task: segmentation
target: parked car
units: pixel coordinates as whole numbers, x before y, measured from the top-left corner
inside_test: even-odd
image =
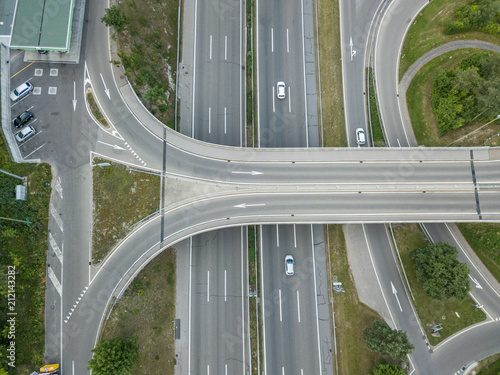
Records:
[[[36,130],[35,128],[31,126],[27,126],[15,135],[16,138],[19,143],[23,143],[25,141],[29,138],[36,134]]]
[[[31,83],[27,82],[24,83],[20,85],[10,93],[10,96],[11,100],[15,102],[21,99],[26,96],[33,91],[33,87]]]
[[[364,129],[360,128],[357,128],[356,131],[356,137],[357,143],[358,145],[362,145],[366,143],[366,137]]]
[[[20,128],[30,120],[34,117],[33,116],[32,112],[28,111],[25,111],[15,118],[12,122],[15,127]]]
[[[285,271],[286,275],[293,275],[294,273],[294,259],[292,255],[286,255],[285,258]]]
[[[286,86],[284,82],[283,81],[279,81],[278,83],[277,81],[277,95],[278,99],[285,99],[286,95]]]

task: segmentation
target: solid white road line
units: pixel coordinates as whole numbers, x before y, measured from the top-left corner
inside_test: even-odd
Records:
[[[299,292],[297,289],[297,300],[298,316],[298,320],[299,324],[301,322],[300,315],[300,303]]]
[[[209,375],[210,371],[209,369],[209,365],[207,365],[207,375]]]
[[[287,27],[286,31],[287,37],[287,53],[289,53],[289,30]]]
[[[208,125],[209,129],[209,133],[211,133],[211,107],[209,107],[209,117],[208,121],[209,123]]]
[[[284,367],[282,367],[282,375],[284,375],[285,374]]]
[[[271,52],[274,52],[274,32],[272,27],[271,30]]]
[[[210,61],[212,58],[212,35],[210,35],[210,40],[209,45],[210,43],[209,52],[209,57]]]
[[[314,231],[312,223],[310,227],[311,231],[311,249],[313,261],[313,276],[314,286],[315,294],[314,292],[315,300],[315,307],[316,317],[315,315],[317,334],[317,344],[318,354],[319,368],[322,368],[321,351],[320,339],[319,328],[319,322],[318,303],[317,290],[318,290],[317,286],[316,269],[316,263],[314,249]]]
[[[196,55],[197,47],[196,42],[197,32],[196,28],[197,24],[197,0],[195,0],[194,9],[195,7],[194,24],[194,38],[193,43],[194,47],[193,56],[193,71],[192,94],[192,119],[191,117],[192,123],[192,129],[191,138],[195,138],[194,128],[195,104],[195,94],[196,84],[195,86],[196,80]]]
[[[272,88],[272,92],[273,104],[273,114],[275,111],[275,88],[273,84]]]
[[[47,271],[49,278],[52,282],[54,286],[60,297],[62,297],[62,286],[51,267],[49,266]]]
[[[276,233],[277,247],[279,247],[279,235],[278,224],[276,224]]]
[[[227,375],[227,364],[225,364],[225,375]]]
[[[224,107],[224,132],[226,135],[227,131],[227,109],[228,108]]]
[[[260,273],[261,277],[262,299],[262,323],[263,327],[262,331],[263,349],[264,374],[267,374],[267,361],[266,340],[266,336],[265,315],[266,317],[265,308],[266,304],[265,301],[264,275],[264,259],[263,250],[264,252],[262,233],[262,226],[260,224],[258,234],[259,232],[259,247],[261,252],[261,256],[260,258],[262,263],[261,268],[262,271]],[[259,1],[257,0],[257,5]]]
[[[294,246],[296,249],[297,245],[297,241],[296,230],[296,224],[293,224],[294,240]]]
[[[279,299],[280,315],[280,321],[282,321],[282,308],[281,293],[281,289],[279,289]]]
[[[51,232],[49,232],[49,243],[61,264],[62,266],[63,264],[63,256],[62,252],[54,238]]]
[[[306,147],[309,147],[308,134],[308,117],[307,102],[306,81],[305,60],[305,46],[304,35],[305,37],[304,30],[304,0],[301,0],[301,6],[302,28],[302,45],[303,49],[302,54],[303,60],[304,86],[304,90],[306,95],[304,95],[305,113],[305,120],[306,124],[305,129],[306,135],[305,133],[306,141]]]
[[[207,271],[207,302],[209,302],[209,289],[210,285],[209,276],[209,271]]]
[[[289,112],[291,112],[291,100],[290,93],[291,93],[290,91],[290,87],[288,87],[288,94],[289,108]]]
[[[190,368],[191,364],[190,360],[191,356],[191,345],[190,347],[191,339],[191,306],[192,302],[191,299],[192,277],[192,237],[190,237],[189,242],[189,279],[188,284],[189,282],[188,291],[188,374],[192,373],[191,372]]]
[[[224,270],[224,299],[226,303],[227,299],[227,278],[226,274],[227,274],[226,270]]]
[[[225,60],[227,60],[227,36],[225,36]]]

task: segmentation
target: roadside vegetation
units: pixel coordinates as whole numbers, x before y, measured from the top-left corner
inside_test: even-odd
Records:
[[[109,128],[109,125],[107,121],[104,117],[98,105],[95,100],[92,92],[90,91],[91,92],[87,92],[86,96],[87,102],[91,111],[92,115],[96,121],[97,121],[106,128],[110,129]]]
[[[343,147],[347,146],[343,97],[343,90],[340,39],[339,8],[338,2],[327,0],[318,0],[318,16],[319,50],[320,67],[321,81],[321,96],[323,128],[323,134],[319,136],[323,141],[324,146],[329,147]]]
[[[256,298],[252,297],[249,300],[250,339],[251,351],[251,360],[252,366],[251,373],[255,375],[259,375],[259,366],[258,359],[263,359],[263,348],[262,339],[263,335],[262,316],[262,310],[257,306],[261,306]],[[258,283],[258,274],[260,274],[260,261],[257,256],[259,254],[258,249],[258,226],[248,226],[248,260],[249,264],[248,268],[249,272],[249,285],[250,291],[255,296],[261,296],[261,287]]]
[[[412,64],[421,56],[432,49],[448,42],[460,40],[482,40],[500,45],[500,35],[496,34],[494,35],[480,31],[482,28],[479,23],[474,22],[468,25],[473,25],[473,27],[464,32],[449,34],[445,34],[445,29],[449,24],[461,19],[466,15],[466,13],[456,14],[457,10],[462,6],[475,7],[474,0],[470,2],[466,0],[432,0],[419,14],[414,21],[408,32],[402,48],[399,76],[400,80],[408,68]],[[488,19],[490,15],[481,12],[476,8],[475,12],[479,18]],[[500,0],[481,0],[480,2],[497,6]],[[497,25],[499,21],[497,18]]]
[[[127,340],[132,339],[137,344],[139,357],[133,364],[131,374],[142,375],[156,374],[169,375],[174,375],[175,357],[175,332],[176,260],[176,251],[172,247],[165,250],[143,269],[132,282],[121,298],[116,303],[103,328],[101,341],[121,339]]]
[[[157,118],[171,128],[175,128],[175,93],[177,61],[177,42],[178,10],[179,0],[127,0],[121,1],[107,9],[102,21],[108,26],[112,26],[114,32],[111,38],[116,41],[118,48],[117,54],[120,60],[113,63],[123,65],[127,77],[134,89],[145,105]]]
[[[373,147],[383,147],[386,145],[385,142],[384,135],[381,123],[377,103],[377,99],[373,79],[373,75],[372,68],[367,68],[366,71],[367,81],[367,85],[369,89],[369,107],[368,109],[369,119],[371,126],[371,130],[374,142]]]
[[[473,324],[483,321],[486,317],[483,311],[475,307],[475,302],[468,293],[461,301],[459,298],[448,298],[448,294],[442,299],[434,299],[424,290],[424,286],[419,280],[418,272],[421,276],[426,272],[419,271],[414,258],[416,253],[411,254],[416,249],[425,249],[429,244],[421,228],[416,224],[392,225],[392,228],[403,267],[406,274],[413,298],[413,302],[422,326],[426,333],[430,343],[434,346],[446,338],[463,329]],[[428,261],[427,271],[436,264],[437,269],[441,269],[441,265],[435,263],[440,260],[433,259]],[[436,329],[439,333],[440,337],[434,337],[431,335]],[[441,273],[441,276],[445,276],[451,273]],[[435,291],[435,287],[431,285],[430,288]]]
[[[363,331],[372,325],[375,320],[380,319],[380,315],[359,301],[353,277],[349,266],[344,235],[341,225],[327,225],[327,255],[329,260],[330,284],[335,279],[341,283],[345,293],[332,292],[336,335],[337,349],[337,354],[335,358],[334,370],[336,374],[344,375],[355,374],[370,374],[377,362],[382,358],[379,353],[368,350],[363,339]]]
[[[500,354],[496,354],[483,360],[479,362],[479,370],[478,375],[498,375],[500,372]]]
[[[117,243],[127,235],[135,224],[159,209],[160,193],[160,177],[144,171],[132,170],[125,165],[107,161],[96,157],[93,162],[93,196],[94,208],[93,217],[92,260],[94,264],[100,263]]]
[[[22,177],[27,177],[27,194],[26,201],[15,200],[15,186],[22,183],[22,181],[0,172],[0,264],[2,276],[0,280],[0,325],[3,333],[0,337],[0,374],[27,374],[42,366],[45,344],[45,309],[45,282],[47,259],[47,249],[49,206],[51,191],[52,172],[49,164],[12,163],[3,135],[0,138],[0,167],[4,170]],[[7,364],[12,361],[7,356],[11,340],[15,342],[14,368]],[[15,317],[15,331],[10,331],[11,324],[6,320]],[[9,338],[8,333],[12,333],[16,336]],[[18,315],[6,315],[14,312]]]
[[[451,130],[444,134],[440,134],[436,118],[432,105],[432,80],[437,76],[439,71],[445,70],[456,69],[463,59],[475,56],[476,50],[470,49],[463,49],[444,54],[434,59],[427,64],[416,74],[409,87],[407,93],[407,102],[413,129],[419,145],[423,145],[428,147],[437,146],[446,146],[452,144],[455,146],[498,146],[500,143],[500,120],[491,122],[487,127],[480,128],[488,122],[483,118],[472,119],[460,128]]]
[[[255,117],[256,108],[257,104],[255,98],[253,89],[256,84],[257,77],[254,73],[254,53],[253,49],[254,47],[252,42],[256,37],[256,33],[253,26],[253,17],[255,9],[253,0],[248,0],[246,3],[246,17],[247,39],[246,64],[246,109],[247,117],[246,121],[247,147],[255,147],[258,143],[258,127],[257,120]]]
[[[500,282],[500,223],[461,223],[457,225],[470,246],[471,246],[476,254],[496,279],[496,280]]]

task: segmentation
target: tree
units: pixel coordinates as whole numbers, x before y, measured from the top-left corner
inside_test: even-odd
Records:
[[[368,349],[379,353],[383,355],[387,355],[395,359],[404,360],[407,355],[410,354],[414,347],[409,341],[405,332],[401,330],[392,330],[386,323],[379,320],[375,320],[371,327],[366,328],[363,332],[363,338]]]
[[[380,363],[376,365],[373,371],[373,375],[406,375],[406,374],[402,367],[398,365],[393,365]]]
[[[118,32],[124,31],[128,25],[129,19],[125,13],[116,6],[114,5],[109,8],[105,8],[105,15],[100,19],[107,27],[112,26]]]
[[[138,346],[135,337],[132,337],[127,339],[121,339],[117,338],[110,340],[105,340],[98,344],[92,351],[94,353],[93,357],[89,362],[87,369],[92,370],[94,375],[128,375],[132,373],[132,366],[139,357]]]
[[[422,284],[424,290],[431,298],[439,300],[454,298],[461,300],[465,297],[470,290],[470,285],[468,280],[469,272],[467,265],[458,261],[458,253],[455,247],[443,242],[434,244],[430,244],[422,248],[413,250],[410,254],[410,259],[415,260],[415,268],[418,281]]]

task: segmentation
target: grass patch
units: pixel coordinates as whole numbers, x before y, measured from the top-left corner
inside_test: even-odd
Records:
[[[458,65],[462,59],[476,52],[478,50],[470,49],[463,49],[444,54],[434,59],[425,65],[415,76],[408,89],[406,98],[413,128],[418,144],[429,147],[440,146],[446,146],[458,139],[482,126],[486,122],[482,121],[467,125],[462,128],[450,131],[446,135],[439,137],[436,121],[434,117],[431,100],[432,83],[432,78],[440,69],[449,69]],[[493,123],[488,126],[478,131],[457,143],[453,146],[476,146],[493,145],[499,142],[500,124]]]
[[[384,147],[385,145],[384,135],[382,127],[378,110],[376,94],[373,79],[372,68],[366,68],[366,75],[368,80],[369,94],[369,116],[371,124],[371,129],[374,141],[374,147]]]
[[[500,223],[461,223],[457,225],[465,238],[476,254],[496,279],[500,282]]]
[[[175,299],[176,277],[176,253],[175,249],[170,248],[163,251],[160,255],[144,268],[132,282],[114,308],[104,327],[101,339],[126,338],[135,336],[139,345],[140,358],[133,367],[132,373],[137,375],[156,374],[173,375],[175,362]]]
[[[480,32],[471,32],[449,35],[445,35],[443,32],[446,22],[452,17],[454,9],[461,5],[465,4],[468,0],[433,0],[428,4],[416,18],[408,32],[403,45],[401,56],[399,75],[400,80],[406,71],[417,59],[430,50],[448,42],[460,40],[482,40],[500,45],[500,38]]]
[[[334,302],[336,335],[337,339],[337,359],[334,373],[341,375],[358,374],[369,374],[381,356],[377,353],[368,350],[361,334],[365,328],[370,327],[373,321],[381,318],[376,312],[359,301],[354,280],[348,262],[346,245],[341,225],[327,225],[327,235],[328,241],[327,252],[331,266],[331,273],[338,281],[342,282],[345,293],[337,293],[333,294]]]
[[[342,70],[341,59],[340,38],[339,11],[339,5],[337,1],[323,0],[318,0],[318,14],[319,52],[321,79],[321,96],[323,127],[323,134],[322,136],[324,145],[328,147],[343,147],[347,146],[343,96]]]
[[[425,293],[417,279],[415,269],[415,263],[409,257],[410,252],[427,244],[427,239],[418,224],[399,224],[392,227],[401,258],[402,263],[408,279],[414,298],[414,305],[422,325],[426,332],[430,343],[434,346],[446,338],[463,329],[478,322],[485,320],[486,317],[483,311],[474,307],[475,302],[469,295],[462,301],[451,299],[443,301],[433,300]],[[441,322],[443,329],[439,331],[442,337],[434,337],[430,335],[431,331],[427,324],[435,324]],[[456,312],[461,316],[457,317]]]
[[[45,279],[46,273],[49,208],[52,175],[50,164],[14,163],[10,158],[4,138],[0,136],[0,165],[2,169],[22,177],[27,177],[27,201],[15,201],[15,186],[23,182],[0,172],[0,217],[21,220],[20,222],[0,219],[0,268],[4,277],[0,278],[0,287],[2,291],[0,299],[0,328],[5,335],[1,335],[0,342],[1,358],[0,369],[9,370],[9,374],[26,374],[42,366],[45,344],[44,308],[45,304]],[[13,317],[6,314],[15,312],[15,345],[16,356],[14,369],[7,365],[6,354],[11,340],[7,336],[10,326],[6,319]],[[9,290],[8,286],[13,286],[11,281],[15,282],[14,288]],[[9,269],[13,277],[7,278]],[[27,217],[31,225],[27,226]]]
[[[159,209],[160,193],[160,177],[145,173],[130,170],[127,166],[109,161],[110,166],[100,167],[96,165],[93,169],[93,199],[94,203],[93,222],[93,238],[92,259],[95,264],[101,262],[114,246],[129,233],[131,226]],[[98,158],[94,158],[94,165],[108,161]]]
[[[500,354],[496,354],[483,360],[479,362],[479,367],[480,371],[479,371],[478,375],[498,375],[500,372]]]
[[[134,89],[149,110],[161,121],[171,128],[175,128],[175,89],[177,62],[177,43],[178,12],[179,0],[129,0],[118,2],[117,6],[128,16],[129,20],[127,30],[115,34],[119,50],[118,54],[125,69],[126,74]]]
[[[107,121],[104,117],[101,111],[99,106],[97,104],[92,93],[93,92],[88,92],[86,95],[87,102],[91,111],[92,115],[94,118],[96,120],[102,125],[106,128],[109,129],[109,125]]]
[[[258,370],[259,370],[257,361],[258,357],[263,358],[262,329],[262,318],[261,311],[258,307],[257,300],[253,298],[249,298],[249,309],[251,357],[252,365],[251,374],[255,375],[259,374]],[[256,283],[258,282],[257,275],[260,271],[260,261],[257,256],[258,252],[256,239],[259,234],[257,226],[248,226],[248,251],[249,273],[249,282],[250,290],[253,292],[257,291],[257,295],[260,296],[261,287]]]
[[[246,19],[247,41],[246,70],[246,104],[247,122],[246,126],[247,138],[247,147],[253,147],[257,144],[258,130],[254,121],[255,107],[256,103],[253,93],[253,85],[256,81],[257,77],[253,75],[254,71],[253,67],[254,65],[254,54],[252,49],[253,45],[250,41],[255,40],[256,35],[254,31],[252,18],[254,9],[254,4],[253,0],[246,1]]]

